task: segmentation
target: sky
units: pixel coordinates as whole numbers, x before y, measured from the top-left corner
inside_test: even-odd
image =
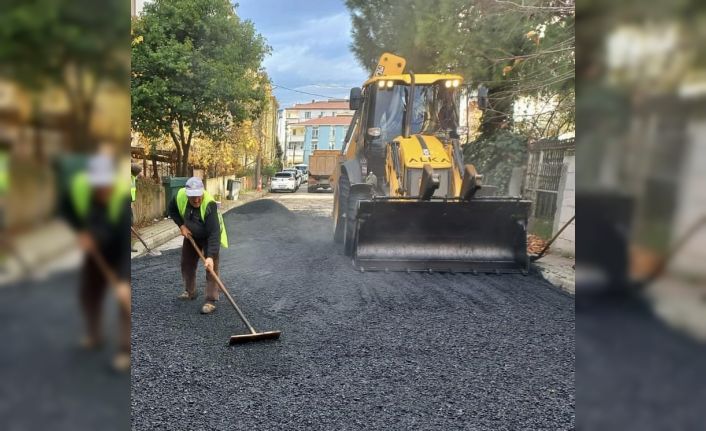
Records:
[[[367,79],[368,74],[360,65],[349,48],[351,41],[351,24],[349,14],[342,0],[238,0],[237,14],[242,18],[253,22],[257,31],[264,36],[272,50],[271,54],[265,59],[264,66],[273,84],[292,89],[320,95],[316,96],[294,92],[276,87],[274,91],[281,108],[291,107],[294,103],[309,102],[314,99],[323,100],[326,96],[334,98],[347,98],[351,87],[359,86]]]

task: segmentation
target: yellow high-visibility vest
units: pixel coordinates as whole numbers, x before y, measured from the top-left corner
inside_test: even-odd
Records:
[[[182,217],[183,220],[185,216],[186,206],[188,203],[188,199],[185,188],[181,188],[177,193],[176,197],[176,201],[179,213]],[[215,202],[215,200],[210,193],[204,190],[203,199],[200,208],[201,221],[205,221],[206,211],[207,207],[210,202]],[[224,248],[228,248],[228,239],[222,216],[218,211],[217,214],[220,227],[220,243]]]

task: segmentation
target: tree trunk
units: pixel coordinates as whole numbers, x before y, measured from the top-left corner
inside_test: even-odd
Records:
[[[508,93],[512,89],[506,86],[501,86],[488,89],[488,96],[489,106],[483,113],[481,124],[481,134],[480,138],[489,138],[495,135],[497,131],[506,127],[511,119],[512,105],[513,98],[509,97]]]
[[[156,152],[153,152],[152,155],[153,178],[159,183],[159,178],[157,161]]]

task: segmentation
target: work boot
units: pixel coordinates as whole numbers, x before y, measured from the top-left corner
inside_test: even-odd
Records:
[[[103,343],[102,339],[98,337],[92,337],[87,335],[81,338],[79,344],[82,349],[90,351],[94,350],[98,350],[102,347]]]
[[[178,297],[178,299],[183,300],[194,300],[198,295],[197,293],[191,294],[190,295],[187,291],[183,291]]]
[[[131,363],[130,353],[126,352],[121,352],[114,357],[112,365],[114,370],[121,373],[129,371]]]
[[[201,309],[201,314],[210,314],[214,312],[216,308],[215,304],[212,302],[205,302]]]

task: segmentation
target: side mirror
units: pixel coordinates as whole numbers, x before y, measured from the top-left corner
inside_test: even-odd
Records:
[[[358,110],[361,104],[362,96],[362,92],[361,88],[357,87],[353,87],[355,88],[351,88],[350,92],[349,103],[349,109],[352,110]]]

